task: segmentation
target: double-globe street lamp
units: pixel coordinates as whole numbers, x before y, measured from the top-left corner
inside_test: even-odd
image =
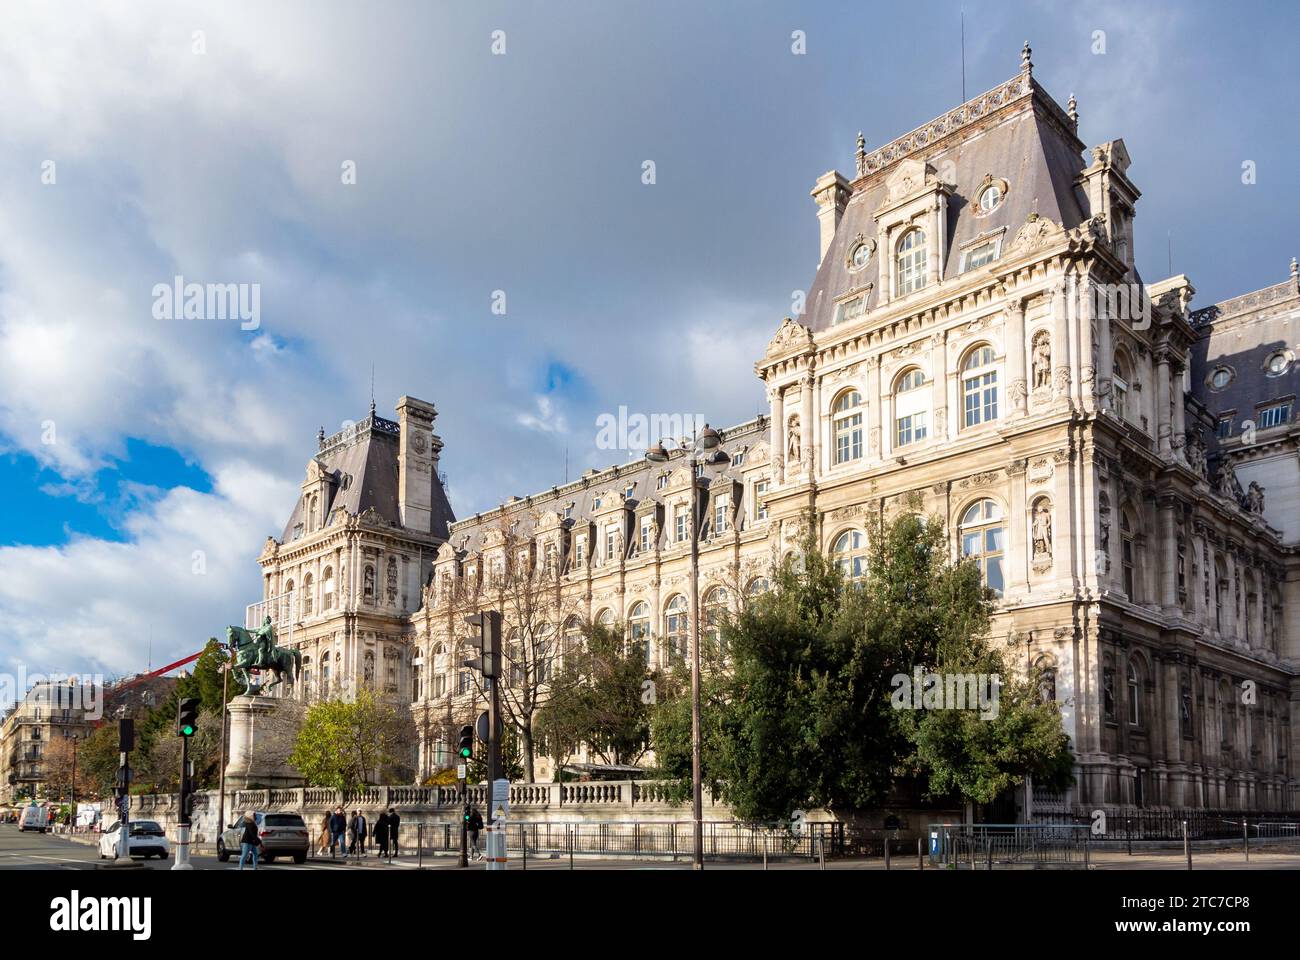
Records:
[[[692,739],[692,774],[694,839],[693,868],[703,869],[702,786],[701,670],[700,634],[699,625],[699,467],[701,462],[713,462],[713,455],[708,453],[719,445],[722,437],[706,423],[695,439],[689,455],[691,486],[690,528],[691,635],[692,657],[691,683]],[[646,452],[647,459],[656,462],[667,462],[671,455],[661,439]]]

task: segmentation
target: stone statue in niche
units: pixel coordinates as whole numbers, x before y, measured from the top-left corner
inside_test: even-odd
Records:
[[[1188,464],[1195,473],[1203,480],[1206,476],[1206,452],[1204,444],[1198,435],[1192,434],[1189,439],[1185,449]]]
[[[1264,489],[1256,481],[1251,481],[1246,494],[1246,505],[1249,512],[1256,514],[1262,514],[1264,511]]]
[[[373,602],[375,595],[375,571],[374,567],[370,565],[366,565],[364,569],[364,582],[363,595],[365,600],[369,602]]]
[[[1051,561],[1053,554],[1051,509],[1046,500],[1040,500],[1034,508],[1032,519],[1032,533],[1033,559]]]
[[[397,564],[395,558],[389,557],[387,567],[387,589],[388,599],[390,603],[397,602],[398,582]]]
[[[800,424],[798,414],[789,418],[787,425],[787,461],[791,469],[797,469],[801,459]]]
[[[1045,331],[1041,331],[1033,337],[1032,352],[1032,370],[1034,389],[1049,387],[1051,382],[1051,349],[1050,336]]]

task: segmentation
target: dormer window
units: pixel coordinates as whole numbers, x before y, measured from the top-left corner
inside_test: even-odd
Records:
[[[1208,379],[1209,386],[1214,390],[1218,391],[1226,388],[1231,382],[1233,378],[1233,372],[1229,367],[1221,366],[1213,370]]]
[[[925,232],[919,228],[913,228],[905,233],[897,246],[896,267],[896,294],[902,296],[923,289],[926,285],[926,275],[928,263],[928,251]]]
[[[831,325],[836,325],[856,319],[866,314],[866,294],[860,294],[837,304]]]
[[[745,460],[745,451],[739,451],[730,457],[732,466],[742,466]]]
[[[571,502],[565,506],[563,513],[563,517],[567,520],[572,519],[574,506]]]
[[[1287,372],[1290,366],[1291,359],[1287,352],[1283,351],[1279,351],[1270,355],[1267,359],[1265,365],[1266,375],[1273,377],[1282,376]]]
[[[860,239],[852,246],[848,259],[848,269],[853,272],[859,271],[866,267],[870,260],[875,248],[874,242],[866,239]]]
[[[989,213],[996,209],[1002,203],[1002,193],[997,185],[991,184],[980,192],[978,200],[979,207],[982,212]]]
[[[976,245],[968,249],[963,254],[961,271],[964,272],[984,266],[997,258],[999,250],[999,240],[993,239]]]
[[[669,475],[665,473],[658,476],[655,488],[661,490],[667,487],[669,479]]]
[[[602,504],[602,498],[596,497],[593,503],[593,509],[596,510],[600,509]]]
[[[624,498],[629,500],[633,498],[635,484],[630,484],[626,486],[624,493]]]

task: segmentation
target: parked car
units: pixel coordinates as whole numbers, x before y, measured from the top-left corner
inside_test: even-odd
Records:
[[[277,856],[291,856],[296,864],[304,863],[307,857],[310,842],[308,828],[301,815],[294,813],[270,813],[256,812],[254,816],[263,848],[259,856],[263,862],[274,862]],[[232,855],[240,855],[244,820],[242,815],[226,828],[217,841],[217,857],[222,862],[228,861]]]
[[[128,849],[128,856],[141,856],[146,860],[153,856],[166,859],[171,851],[163,827],[155,821],[145,820],[133,821],[129,824]],[[100,859],[118,859],[120,843],[122,824],[120,820],[101,833],[98,850]]]

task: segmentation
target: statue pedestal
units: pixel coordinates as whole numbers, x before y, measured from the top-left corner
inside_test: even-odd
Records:
[[[294,701],[241,694],[227,705],[230,717],[229,759],[225,771],[226,790],[292,788],[301,786],[304,780],[286,761],[301,717],[302,707]]]

